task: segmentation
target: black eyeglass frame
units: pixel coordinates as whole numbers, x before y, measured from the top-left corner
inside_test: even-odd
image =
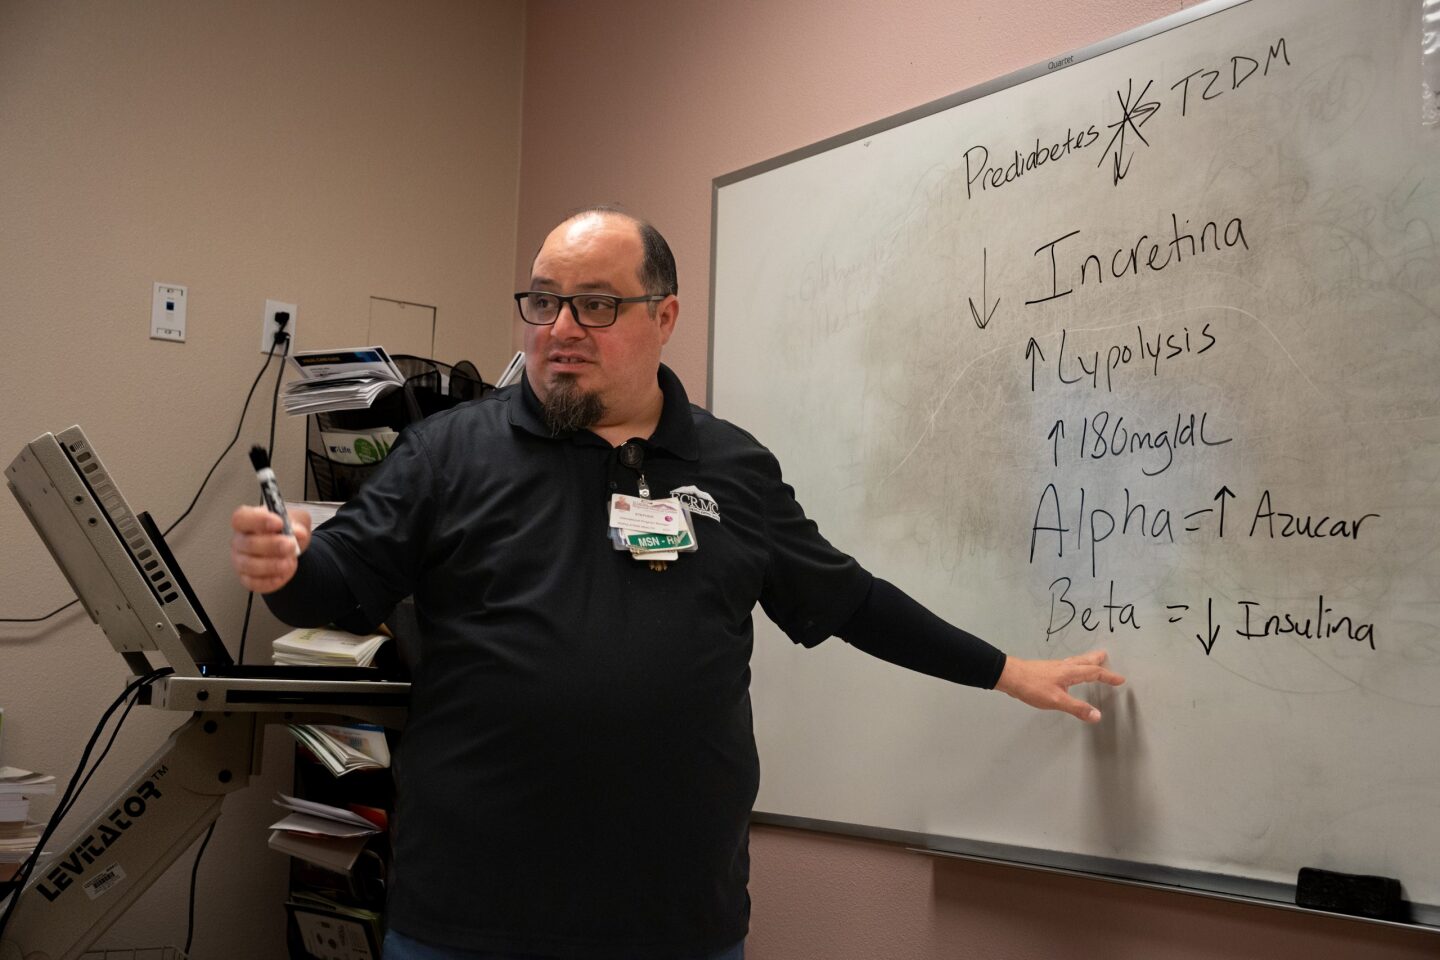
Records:
[[[549,291],[530,290],[517,292],[513,295],[523,322],[537,326],[549,326],[557,322],[561,313],[568,305],[577,324],[586,328],[601,329],[611,326],[617,321],[620,307],[625,304],[647,302],[659,302],[668,298],[669,294],[649,295],[630,297],[617,297],[610,294],[590,292],[568,295],[562,295]],[[600,324],[588,323],[581,318],[581,312],[574,304],[575,300],[588,297],[613,301],[614,308],[609,322]],[[555,318],[547,322],[542,322],[529,319],[525,314],[523,304],[526,299],[535,295],[551,297],[558,301]]]

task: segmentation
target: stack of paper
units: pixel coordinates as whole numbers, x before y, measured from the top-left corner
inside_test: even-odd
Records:
[[[29,858],[38,844],[43,825],[36,823],[24,822],[13,831],[7,831],[0,835],[0,882],[6,882],[13,879],[25,860]]]
[[[306,511],[311,516],[312,530],[332,518],[343,504],[341,501],[293,500],[285,500],[287,512],[293,512],[298,509]]]
[[[51,795],[55,793],[54,777],[8,766],[0,767],[0,835],[14,835],[27,820],[30,806],[30,797],[40,795]]]
[[[381,346],[324,351],[300,351],[288,358],[292,369],[299,373],[299,378],[291,380],[284,388],[283,403],[288,415],[301,415],[339,410],[368,408],[379,396],[404,384],[404,377]]]
[[[271,849],[303,859],[318,866],[340,873],[349,873],[370,837],[381,832],[381,828],[367,818],[349,810],[311,801],[282,795],[275,803],[291,813],[272,825],[268,844]]]
[[[30,798],[19,794],[0,793],[0,838],[12,834],[27,822],[30,806]]]
[[[40,795],[53,795],[57,787],[52,776],[8,766],[0,766],[0,882],[10,880],[38,844],[41,825],[29,822],[30,797]]]
[[[379,648],[389,639],[383,633],[362,636],[336,630],[320,628],[299,628],[274,640],[272,644],[272,660],[277,665],[345,666],[370,666]]]
[[[56,792],[55,779],[53,775],[41,774],[10,766],[0,766],[0,795],[15,794],[27,796],[52,795]]]
[[[315,724],[307,725],[292,724],[287,727],[298,741],[308,749],[336,777],[356,770],[389,768],[390,755],[383,728],[368,724],[332,725]]]

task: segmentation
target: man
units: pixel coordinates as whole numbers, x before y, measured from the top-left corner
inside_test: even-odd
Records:
[[[524,383],[411,427],[360,494],[311,538],[307,517],[297,516],[293,543],[273,515],[252,506],[235,511],[232,556],[241,580],[289,623],[377,623],[401,597],[414,594],[422,639],[410,718],[396,766],[399,797],[386,958],[624,958],[628,960],[717,960],[742,957],[748,918],[748,814],[759,782],[748,695],[752,608],[757,603],[795,641],[811,647],[834,635],[891,662],[1098,722],[1099,711],[1067,693],[1075,682],[1123,683],[1097,652],[1061,661],[1020,661],[943,622],[826,542],[799,508],[773,457],[748,434],[690,405],[678,380],[659,360],[679,313],[673,256],[654,228],[610,209],[591,209],[564,221],[548,236],[534,261],[530,289],[516,296],[526,326]],[[691,519],[700,548],[669,563],[641,563],[610,541],[610,510],[616,494],[661,499],[684,486],[704,495]]]

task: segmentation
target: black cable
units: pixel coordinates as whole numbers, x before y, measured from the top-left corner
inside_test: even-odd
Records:
[[[192,866],[189,891],[189,903],[187,917],[187,933],[183,953],[186,957],[190,956],[194,933],[194,928],[196,893],[198,870],[207,846],[214,832],[218,821],[212,821],[199,848]]]
[[[290,342],[289,335],[281,331],[276,337],[282,344],[281,364],[277,371],[274,389],[272,395],[272,405],[268,441],[266,451],[271,460],[272,466],[274,462],[274,449],[276,429],[276,419],[278,407],[278,400],[284,368],[284,362],[288,355],[288,349]]]
[[[40,617],[28,618],[0,618],[0,623],[37,623],[50,619],[69,607],[79,602],[77,598]]]
[[[275,343],[272,343],[264,364],[251,385],[246,397],[234,437],[213,464],[185,511],[167,528],[162,532],[167,536],[192,512],[205,488],[219,465],[238,441],[255,390],[274,356]],[[46,621],[79,602],[78,597],[40,617],[26,618],[0,618],[0,623],[37,623]],[[272,406],[271,443],[273,447],[274,419]],[[285,353],[288,354],[288,336],[285,341],[286,347]],[[283,373],[283,361],[285,354],[282,354],[281,372]],[[277,375],[277,392],[280,379]]]
[[[268,441],[266,449],[267,455],[273,459],[279,392],[284,369],[284,361],[288,355],[289,335],[282,330],[276,336],[276,340],[282,344],[281,364],[278,370],[272,395],[272,403]],[[247,595],[245,612],[236,663],[244,663],[244,656],[255,593],[251,592]],[[274,342],[270,348],[273,353]]]
[[[244,663],[244,656],[247,636],[252,612],[253,602],[255,596],[254,592],[248,592],[247,597],[238,654],[235,663]]]
[[[82,793],[95,773],[106,758],[131,710],[139,701],[140,697],[138,689],[130,698],[111,733],[110,738],[84,778],[75,789],[74,794],[69,803],[62,807],[57,804],[57,816],[62,819],[70,813],[77,799]]]
[[[2,937],[20,897],[28,882],[41,853],[79,794],[77,787],[88,764],[90,755],[110,718],[119,707],[133,696],[138,699],[140,690],[172,672],[172,668],[164,667],[150,672],[130,682],[103,714],[83,751],[79,762],[33,850],[23,863],[13,879],[14,887],[3,915],[0,915],[0,937]],[[88,774],[84,779],[88,782]]]
[[[267,453],[273,452],[274,446],[278,400],[290,339],[288,334],[282,330],[278,331],[267,353],[266,365],[262,367],[246,399],[246,409],[256,386],[268,365],[277,342],[282,345],[282,352],[273,390]],[[194,917],[198,871],[207,846],[214,832],[216,823],[212,822],[198,851],[192,866],[187,914],[187,933],[183,954],[189,957],[194,935]],[[236,663],[243,663],[249,624],[255,595],[253,591],[248,592],[244,619]],[[236,440],[241,431],[237,427]],[[245,418],[243,410],[241,424]],[[234,439],[229,446],[234,447]]]
[[[163,533],[167,535],[185,519],[194,508],[214,472],[239,439],[248,409],[255,390],[273,358],[275,343],[272,342],[264,363],[251,385],[246,397],[235,433],[230,442],[210,468],[190,504],[186,509]],[[283,373],[283,361],[281,369]]]

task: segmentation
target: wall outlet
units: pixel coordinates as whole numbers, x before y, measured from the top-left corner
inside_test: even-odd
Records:
[[[154,287],[150,328],[150,338],[183,342],[186,338],[186,321],[187,287],[156,282]]]
[[[275,334],[280,328],[275,319],[277,313],[286,312],[290,315],[284,329],[290,335],[290,346],[293,351],[298,310],[297,305],[266,299],[262,327],[261,353],[269,353],[274,342]],[[284,349],[275,349],[275,356],[280,356]]]

